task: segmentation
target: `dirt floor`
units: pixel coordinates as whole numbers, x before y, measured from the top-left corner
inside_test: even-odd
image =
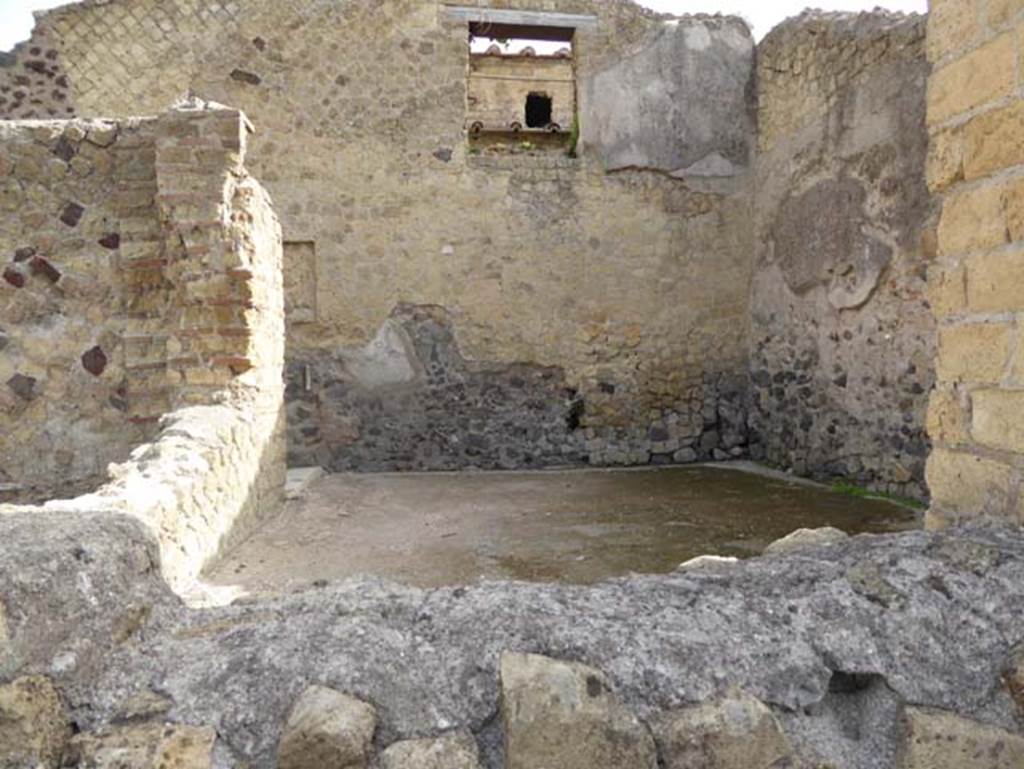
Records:
[[[636,470],[590,470],[478,473],[336,474],[318,479],[273,519],[213,566],[205,578],[214,587],[238,586],[245,593],[277,592],[357,575],[372,575],[426,587],[472,583],[484,578],[589,583],[632,572],[663,573],[696,556],[707,554],[744,557],[759,554],[766,545],[800,527],[833,526],[849,533],[896,531],[919,526],[919,514],[886,501],[851,497],[821,487],[747,470],[744,465]]]

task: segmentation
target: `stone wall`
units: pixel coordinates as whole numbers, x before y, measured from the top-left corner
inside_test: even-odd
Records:
[[[31,41],[20,44],[10,52],[0,52],[0,119],[53,119],[66,118],[75,114],[69,80],[60,62],[61,54],[50,30],[39,28],[33,34]]]
[[[76,238],[55,239],[43,225],[36,251],[7,270],[27,277],[19,292],[29,290],[29,278],[40,281],[60,299],[88,296],[94,304],[66,303],[62,322],[20,326],[12,344],[49,349],[48,372],[68,364],[52,348],[67,343],[61,333],[81,327],[98,336],[119,376],[115,420],[40,425],[31,408],[16,414],[18,429],[27,435],[53,429],[64,451],[102,454],[122,451],[128,461],[110,466],[111,480],[92,494],[48,503],[40,510],[58,511],[68,519],[98,511],[130,516],[146,524],[160,547],[164,577],[184,593],[202,567],[231,537],[244,535],[247,524],[277,508],[284,488],[283,354],[284,334],[280,227],[265,191],[249,176],[243,165],[250,124],[238,110],[189,102],[153,120],[125,122],[15,123],[7,130],[36,137],[24,156],[41,159],[57,174],[67,160],[50,161],[50,152],[72,155],[71,167],[116,169],[122,176],[93,178],[94,198],[80,194],[76,181],[53,183],[39,199],[44,211],[51,198],[67,202],[58,210],[63,226],[82,229]],[[117,252],[116,267],[94,277],[82,266],[98,247]],[[87,414],[93,404],[74,374],[68,381],[65,396]],[[132,422],[146,426],[154,441],[131,448]],[[99,205],[136,204],[133,218],[118,218]],[[80,361],[91,377],[101,355],[98,344]],[[86,146],[97,142],[116,149],[106,164]],[[17,515],[34,509],[0,505],[0,515]],[[10,454],[33,460],[24,445],[10,447]],[[31,205],[17,209],[36,216]]]
[[[0,499],[43,499],[93,488],[105,474],[107,463],[126,459],[130,448],[153,433],[144,415],[132,407],[139,376],[128,334],[135,308],[129,266],[136,251],[158,241],[159,224],[156,203],[155,133],[153,121],[79,121],[0,123],[0,257],[3,261],[0,291]],[[151,310],[162,312],[163,298],[153,297]]]
[[[1024,763],[1024,614],[1024,537],[1018,527],[993,527],[844,538],[824,546],[783,540],[767,556],[739,563],[703,558],[666,575],[634,576],[591,586],[494,582],[426,591],[367,579],[222,607],[187,610],[159,579],[156,541],[136,522],[117,515],[34,512],[0,516],[0,661],[0,754],[19,767],[55,769],[60,766],[215,769],[322,769],[329,766],[470,769],[641,767],[748,769],[759,766],[858,769],[1016,769]],[[434,762],[395,757],[408,752],[434,754]]]
[[[292,459],[343,466],[346,451],[392,429],[381,416],[403,395],[386,381],[359,395],[360,404],[378,399],[385,408],[353,412],[342,430],[330,426],[353,399],[337,382],[360,378],[344,368],[352,352],[370,345],[398,307],[442,307],[463,359],[511,378],[521,366],[550,370],[583,407],[559,442],[594,464],[619,464],[742,452],[746,441],[742,409],[750,267],[750,200],[742,184],[752,147],[752,41],[742,21],[696,16],[671,25],[627,2],[506,2],[500,6],[596,15],[596,25],[578,30],[573,48],[583,123],[577,160],[559,151],[510,154],[471,150],[465,135],[469,30],[433,1],[254,3],[244,8],[216,0],[118,0],[60,8],[41,15],[36,35],[57,39],[78,114],[137,114],[158,110],[188,90],[244,109],[260,130],[252,143],[249,166],[274,195],[287,244],[286,284],[293,287],[288,345]],[[645,57],[653,62],[682,61],[635,111],[643,157],[620,166],[612,143],[631,139],[606,133],[604,110],[619,110],[589,83],[628,83],[625,64]],[[433,391],[430,403],[445,412],[446,426],[458,425],[463,404],[454,389]],[[678,100],[702,121],[679,120],[679,131],[650,129]],[[396,446],[392,466],[406,466],[415,434],[409,431]],[[524,400],[549,397],[545,381],[527,378]],[[526,415],[517,427],[532,433],[553,428]],[[466,464],[462,450],[447,455],[445,465]],[[482,429],[500,430],[505,416],[497,414]],[[671,152],[658,152],[658,142],[672,142]],[[710,177],[733,185],[705,186]],[[528,454],[525,442],[510,457]]]
[[[936,447],[928,462],[928,481],[934,496],[928,522],[936,527],[978,513],[1024,523],[1024,341],[1020,338],[1024,309],[1024,32],[1024,6],[1011,0],[933,0],[928,45],[934,73],[929,83],[928,120],[931,143],[928,183],[943,205],[938,231],[938,262],[929,279],[932,307],[939,325],[938,384],[930,403],[928,425]]]
[[[804,476],[847,478],[875,489],[920,498],[925,497],[924,467],[929,445],[924,426],[927,398],[934,379],[934,326],[925,296],[925,276],[931,257],[931,204],[925,184],[925,87],[929,69],[925,54],[925,18],[895,14],[826,14],[810,12],[781,24],[758,46],[759,144],[756,185],[757,263],[752,292],[750,429],[757,442],[751,454]]]

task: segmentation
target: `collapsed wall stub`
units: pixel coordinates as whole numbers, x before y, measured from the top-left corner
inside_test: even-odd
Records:
[[[1019,529],[982,528],[841,540],[826,546],[789,543],[774,555],[739,563],[696,562],[669,575],[625,578],[589,587],[497,583],[427,591],[362,579],[290,596],[216,609],[184,610],[158,576],[153,538],[129,518],[40,512],[0,516],[0,579],[8,634],[0,642],[0,703],[9,703],[9,689],[43,677],[57,685],[59,707],[36,727],[69,736],[72,721],[80,734],[61,746],[69,757],[136,740],[151,752],[173,728],[192,736],[194,767],[275,766],[284,735],[348,722],[340,694],[371,704],[376,718],[361,730],[359,767],[397,740],[438,737],[464,729],[486,768],[537,765],[541,759],[514,739],[536,707],[555,708],[533,722],[533,732],[555,726],[580,738],[570,746],[548,737],[547,748],[587,756],[612,744],[673,766],[690,766],[692,741],[702,734],[728,768],[754,766],[766,744],[797,766],[1014,769],[1021,754],[1019,683],[1024,672],[1015,642],[1024,638],[1019,604],[1024,583],[1024,546]],[[289,724],[295,705],[312,686],[339,693],[299,724]],[[530,687],[517,689],[507,652],[538,654]],[[736,700],[758,715],[737,735]],[[509,696],[522,697],[522,724],[500,702]],[[930,746],[949,752],[951,764],[922,761]],[[327,727],[323,737],[353,743],[352,733]]]
[[[928,143],[924,127],[926,84],[930,68],[925,57],[925,18],[883,14],[846,15],[809,12],[781,24],[764,39],[758,48],[759,142],[756,183],[756,264],[751,296],[750,429],[755,437],[751,455],[803,475],[844,477],[864,486],[916,498],[925,498],[924,464],[930,448],[923,418],[934,380],[935,326],[925,292],[926,273],[934,255],[932,203],[923,177]]]
[[[3,312],[22,321],[9,327],[9,353],[3,361],[30,376],[47,331],[57,342],[32,390],[47,422],[29,408],[4,412],[4,458],[21,455],[28,485],[38,477],[34,462],[43,468],[39,488],[54,493],[68,490],[60,473],[48,473],[48,433],[59,435],[61,452],[92,457],[92,493],[32,508],[0,505],[0,514],[59,509],[68,519],[90,512],[141,519],[160,546],[163,575],[177,590],[187,590],[202,567],[232,536],[242,536],[248,524],[277,509],[283,494],[284,470],[283,354],[284,342],[280,228],[266,193],[243,167],[251,125],[240,111],[192,99],[157,117],[125,121],[15,122],[3,124],[0,157],[13,159],[15,215],[5,222],[30,255],[6,270],[25,277],[24,286],[9,282]],[[57,205],[61,221],[50,225],[42,214],[64,200],[80,201]],[[84,375],[95,378],[96,396],[74,383]],[[79,359],[78,348],[99,342]],[[99,470],[96,459],[117,462]],[[59,406],[75,396],[74,409]],[[69,224],[68,206],[77,213]]]

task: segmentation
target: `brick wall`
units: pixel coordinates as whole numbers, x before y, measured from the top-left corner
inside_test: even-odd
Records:
[[[932,308],[939,324],[937,375],[939,380],[930,402],[928,428],[936,447],[928,462],[928,481],[934,498],[928,523],[939,527],[965,517],[983,515],[1024,522],[1024,341],[1021,337],[1024,314],[1024,4],[1018,0],[933,0],[927,48],[935,70],[929,82],[928,122],[931,141],[928,183],[943,205],[938,231],[938,263],[929,275]]]

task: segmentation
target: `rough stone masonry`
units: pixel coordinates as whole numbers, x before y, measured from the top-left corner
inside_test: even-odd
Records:
[[[466,141],[473,118],[467,17],[434,0],[250,3],[215,0],[121,0],[68,6],[40,16],[33,38],[8,55],[0,72],[0,117],[156,115],[187,90],[243,109],[260,129],[250,142],[249,167],[272,194],[283,225],[287,303],[289,452],[292,463],[361,469],[517,468],[571,464],[638,465],[753,455],[801,474],[844,477],[878,489],[924,498],[925,404],[933,376],[933,329],[922,296],[928,202],[923,180],[925,58],[922,20],[882,14],[858,19],[814,15],[792,22],[759,48],[741,20],[711,16],[663,18],[626,1],[502,2],[502,13],[572,15],[570,74],[575,78],[579,140],[572,158],[525,133],[504,151]],[[823,190],[845,206],[849,227],[824,227],[834,247],[803,249],[802,197]],[[487,76],[507,58],[510,78],[529,64],[511,56],[488,58]],[[438,349],[435,323],[443,323],[446,351]],[[868,247],[863,265],[843,259]],[[440,319],[429,323],[410,320],[418,313]],[[422,359],[434,349],[444,362]]]
[[[750,89],[754,49],[739,21],[698,16],[671,25],[624,2],[551,4],[547,9],[596,16],[576,42],[582,116],[580,157],[469,153],[460,124],[465,28],[433,2],[239,4],[212,0],[95,0],[44,15],[34,39],[3,58],[0,105],[10,117],[150,111],[159,118],[4,124],[4,205],[19,215],[5,218],[4,314],[3,345],[12,350],[5,419],[21,432],[68,418],[60,396],[97,379],[82,405],[95,431],[72,437],[66,450],[85,455],[122,430],[107,411],[115,376],[139,384],[125,391],[149,432],[95,493],[41,506],[0,506],[0,763],[8,768],[404,766],[579,767],[1018,769],[1024,762],[1024,538],[1020,528],[1021,434],[1016,252],[1022,235],[1019,180],[1024,8],[1017,0],[936,0],[925,43],[933,70],[920,63],[920,19],[808,15],[764,49],[781,107]],[[928,182],[941,207],[927,294],[938,323],[938,360],[927,425],[937,447],[928,458],[935,530],[873,538],[800,532],[747,563],[705,557],[662,576],[635,576],[586,587],[501,582],[425,591],[368,579],[212,609],[196,578],[204,562],[272,507],[281,490],[285,341],[282,230],[268,196],[244,165],[247,147],[273,190],[292,255],[304,261],[288,341],[302,393],[325,387],[305,367],[323,366],[340,410],[355,412],[346,439],[312,447],[340,461],[348,444],[369,456],[401,449],[373,442],[372,391],[382,373],[419,372],[403,395],[424,410],[447,404],[457,421],[463,394],[482,404],[521,377],[545,397],[533,424],[554,453],[577,419],[590,461],[648,462],[683,423],[678,451],[743,453],[758,445],[796,464],[844,448],[819,434],[816,419],[886,438],[864,477],[912,488],[912,440],[890,421],[917,404],[882,396],[876,424],[840,416],[842,403],[798,392],[848,359],[762,350],[751,381],[767,371],[778,405],[812,421],[793,439],[770,442],[746,416],[731,395],[746,378],[751,275],[778,288],[759,324],[864,322],[847,346],[853,361],[880,342],[871,325],[895,306],[919,321],[916,273],[930,246],[929,213],[913,172],[921,147],[902,133],[915,122],[927,73]],[[661,107],[699,141],[648,145],[622,161],[628,142],[602,122],[587,83],[626,86],[676,56],[733,84],[712,107],[672,111],[686,78],[657,91],[636,129],[646,138]],[[824,227],[810,232],[828,263],[812,262],[793,233],[805,200],[832,201],[853,244],[846,258]],[[830,57],[811,37],[835,36],[842,78],[806,76],[812,89],[785,88],[785,75]],[[162,108],[190,87],[245,104],[269,126],[261,139],[241,112],[193,99],[166,113]],[[463,429],[483,437],[478,456],[512,457],[521,447],[468,420]],[[891,329],[908,353],[931,349],[925,321]],[[772,180],[772,207],[757,207],[769,166],[807,160]],[[46,332],[66,332],[43,373],[36,364]],[[901,368],[900,387],[928,389],[929,373]],[[901,97],[871,78],[897,68]],[[124,292],[115,312],[102,312],[110,282]],[[25,440],[27,469],[48,447]],[[142,338],[141,367],[125,349]]]
[[[839,767],[859,769],[1016,769],[1024,756],[1022,678],[1024,538],[1018,528],[980,528],[802,542],[803,536],[778,544],[764,557],[743,563],[702,559],[669,575],[616,579],[590,588],[505,582],[425,591],[367,579],[218,609],[185,609],[160,577],[153,540],[136,522],[107,514],[79,514],[70,524],[60,512],[0,516],[0,573],[8,631],[0,651],[0,748],[8,767],[73,766],[115,768],[118,756],[136,755],[134,766],[321,768],[325,766],[610,767]]]

